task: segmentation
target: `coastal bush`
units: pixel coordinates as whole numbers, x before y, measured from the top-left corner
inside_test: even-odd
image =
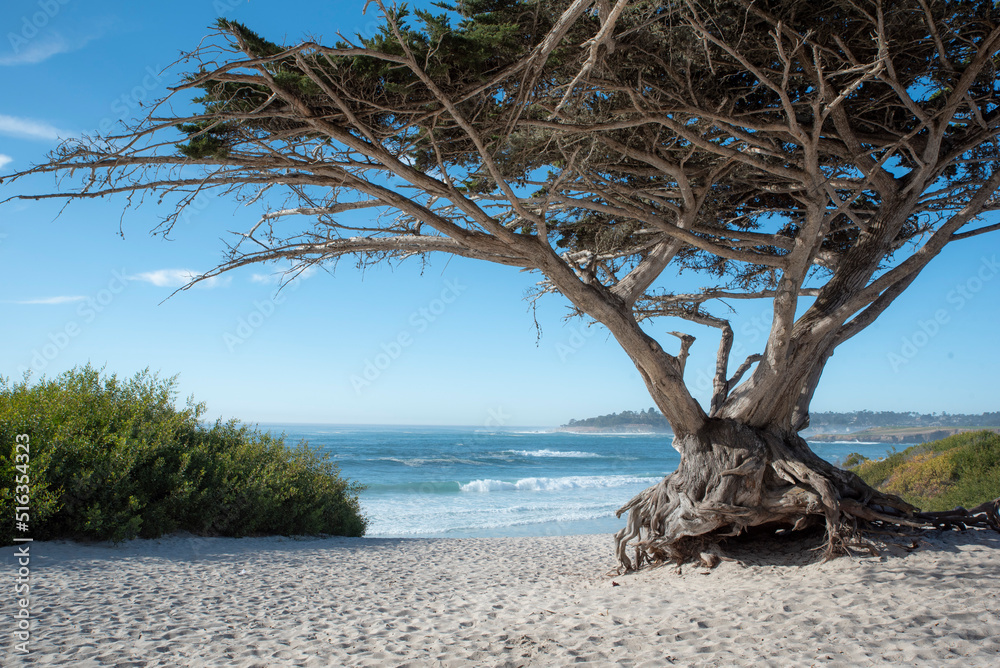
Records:
[[[185,408],[176,408],[176,377],[164,380],[146,370],[123,382],[114,375],[104,377],[90,365],[68,371],[53,380],[10,382],[0,377],[0,473],[4,483],[0,491],[0,544],[10,544],[15,534],[37,539],[84,539],[122,541],[137,537],[152,538],[175,531],[224,536],[323,534],[362,536],[367,526],[357,498],[362,486],[344,479],[328,455],[304,442],[289,448],[282,438],[259,432],[235,420],[206,426],[200,420],[206,407],[189,399]],[[12,520],[26,490],[29,498],[28,532],[21,534]],[[29,452],[17,448],[18,435],[27,435]]]
[[[845,462],[845,466],[859,475],[865,482],[879,490],[896,494],[909,503],[925,511],[949,510],[959,506],[970,508],[1000,497],[1000,434],[989,431],[978,431],[957,434],[940,440],[914,446],[900,452],[894,452],[881,460],[869,460],[857,454],[850,455]]]

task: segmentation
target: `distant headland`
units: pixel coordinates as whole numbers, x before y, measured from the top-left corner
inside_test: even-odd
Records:
[[[650,407],[647,411],[628,411],[578,420],[572,419],[566,424],[559,427],[558,431],[581,433],[671,433],[671,429],[668,423],[661,413]]]
[[[1000,432],[1000,412],[985,412],[979,415],[939,413],[923,414],[915,412],[871,411],[864,410],[849,412],[819,412],[810,414],[810,427],[802,432],[803,437],[816,441],[837,441],[850,440],[891,443],[921,443],[942,438],[965,431],[987,429]],[[572,419],[557,431],[580,433],[671,433],[670,426],[660,412],[653,408],[645,410],[627,411],[577,420]]]

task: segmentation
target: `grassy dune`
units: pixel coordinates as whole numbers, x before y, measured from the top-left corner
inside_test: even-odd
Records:
[[[844,464],[871,485],[881,490],[896,494],[918,508],[928,511],[947,510],[960,506],[971,508],[1000,496],[1000,434],[985,430],[957,434],[940,440],[913,446],[879,460],[869,460],[857,454],[850,455]]]

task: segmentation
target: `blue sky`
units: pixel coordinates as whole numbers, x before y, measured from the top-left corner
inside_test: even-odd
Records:
[[[247,268],[163,301],[190,274],[208,270],[220,260],[227,233],[254,221],[258,210],[224,198],[204,199],[167,242],[148,233],[167,211],[152,203],[123,213],[123,198],[71,203],[59,216],[61,203],[17,201],[0,206],[0,375],[19,379],[25,369],[49,376],[88,362],[126,376],[147,367],[166,376],[178,374],[180,392],[208,403],[209,415],[263,422],[505,425],[553,425],[596,414],[649,407],[652,403],[635,369],[604,329],[565,319],[566,303],[552,296],[538,303],[539,339],[525,293],[539,278],[509,268],[441,257],[424,266],[415,262],[359,272],[344,261],[334,273],[316,272],[278,292],[272,267]],[[184,0],[168,5],[117,1],[6,1],[0,11],[0,78],[7,93],[0,101],[0,174],[41,162],[58,141],[140,114],[142,104],[165,94],[184,67],[160,73],[184,51],[195,47],[220,14],[242,21],[274,40],[370,31],[374,15],[362,16],[363,2]],[[1000,235],[993,234],[952,245],[877,324],[840,348],[829,363],[812,410],[908,410],[976,413],[1000,408],[996,387],[1000,369],[996,347],[1000,325]],[[760,352],[770,307],[762,302],[743,304],[734,319],[739,352]],[[697,336],[687,374],[703,402],[718,340],[714,331],[683,325]],[[0,185],[0,199],[19,192],[49,192],[56,186],[52,177]],[[677,323],[659,322],[648,329],[670,348]],[[683,277],[683,289],[700,286],[698,279]]]

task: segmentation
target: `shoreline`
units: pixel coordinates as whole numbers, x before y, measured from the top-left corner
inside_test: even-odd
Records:
[[[630,424],[613,427],[563,426],[552,428],[552,433],[567,433],[597,435],[661,435],[673,437],[673,432],[666,428],[661,428],[651,425]]]
[[[913,427],[893,429],[887,428],[840,434],[816,434],[805,438],[807,441],[848,443],[847,442],[896,444],[916,445],[942,439],[958,434],[979,431],[991,431],[1000,434],[1000,427],[966,427],[944,428],[929,428]]]
[[[32,653],[26,662],[4,649],[4,665],[467,666],[545,666],[574,664],[644,666],[675,665],[929,665],[994,666],[999,651],[1000,597],[994,582],[1000,566],[1000,533],[981,531],[929,534],[915,552],[894,548],[880,557],[844,557],[820,564],[811,539],[771,540],[734,548],[744,563],[724,562],[715,569],[662,567],[624,576],[605,577],[614,566],[611,535],[492,538],[207,538],[179,535],[113,545],[54,541],[32,543]],[[12,578],[14,547],[0,548],[6,576]],[[13,614],[13,596],[2,597],[1,615]]]
[[[801,436],[807,441],[826,443],[893,444],[915,445],[945,438],[957,434],[984,430],[1000,433],[1000,427],[985,426],[981,427],[912,427],[867,429],[853,432],[833,433],[815,433]],[[673,436],[673,432],[650,425],[629,424],[618,427],[590,427],[586,426],[574,427],[563,426],[552,429],[552,432],[594,435],[654,435]]]
[[[397,538],[458,539],[481,538],[529,538],[534,537],[611,535],[626,526],[626,518],[617,518],[612,514],[604,517],[574,520],[561,520],[555,519],[547,521],[507,525],[489,528],[472,528],[451,530],[445,533],[439,532],[420,532],[408,534],[394,533],[379,534],[370,532],[366,534],[366,538],[392,539]]]

